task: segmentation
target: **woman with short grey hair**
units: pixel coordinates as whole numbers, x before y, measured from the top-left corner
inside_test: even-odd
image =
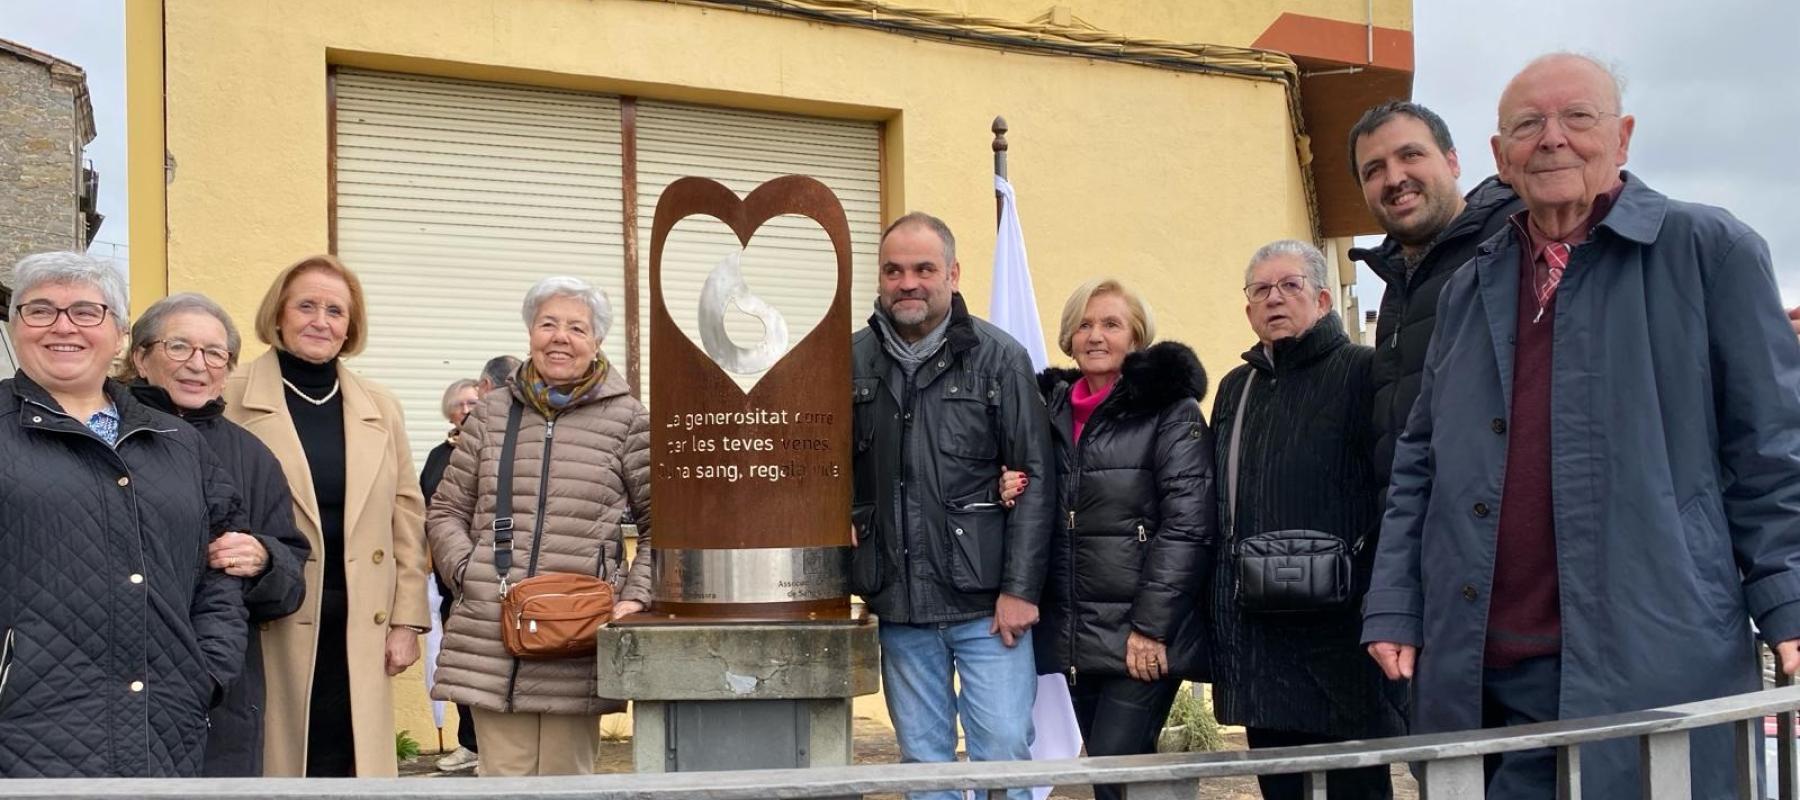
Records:
[[[522,309],[531,348],[528,360],[505,389],[490,392],[464,424],[427,516],[428,536],[438,574],[460,598],[447,624],[432,697],[472,706],[480,739],[480,773],[484,776],[587,774],[594,770],[600,714],[624,711],[624,702],[597,696],[594,659],[520,660],[507,651],[500,634],[500,586],[544,573],[588,574],[610,581],[618,595],[614,619],[642,610],[651,603],[651,572],[648,420],[645,408],[630,393],[626,378],[601,355],[601,343],[612,314],[604,293],[582,280],[559,277],[542,280],[527,293]],[[502,491],[519,522],[510,542],[498,545],[517,555],[504,574],[496,568],[494,523]],[[638,552],[627,568],[621,521],[628,513],[639,522]],[[513,481],[501,484],[502,459],[510,456]],[[505,453],[509,427],[516,432],[513,452]]]
[[[25,257],[13,273],[18,289],[7,328],[18,349],[20,369],[0,390],[0,531],[0,717],[0,777],[174,777],[200,775],[210,707],[236,677],[243,664],[246,630],[240,580],[208,564],[208,545],[216,535],[244,528],[239,502],[219,462],[194,429],[143,403],[107,375],[127,327],[125,284],[113,268],[79,253],[49,253]]]
[[[242,579],[250,623],[242,677],[211,712],[203,775],[210,777],[255,777],[263,775],[263,739],[266,690],[261,632],[268,624],[293,614],[303,604],[305,585],[302,568],[313,550],[294,520],[292,497],[279,459],[254,435],[225,418],[222,395],[227,374],[237,362],[242,341],[230,316],[215,302],[201,294],[181,293],[160,300],[143,313],[132,328],[132,345],[122,373],[139,402],[183,419],[199,431],[223,464],[242,497],[251,533],[227,533],[211,541],[207,555],[212,565]]]

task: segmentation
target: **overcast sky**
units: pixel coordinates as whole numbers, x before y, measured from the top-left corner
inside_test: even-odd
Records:
[[[1465,189],[1494,170],[1488,137],[1495,124],[1495,103],[1507,79],[1534,55],[1563,48],[1586,52],[1611,61],[1626,79],[1625,109],[1639,120],[1628,167],[1653,187],[1677,198],[1725,206],[1769,240],[1788,305],[1800,304],[1800,161],[1791,150],[1800,137],[1800,69],[1791,61],[1800,50],[1800,3],[1792,0],[1512,0],[1415,0],[1416,99],[1441,113],[1459,144]],[[99,134],[87,152],[102,175],[100,209],[106,218],[95,247],[96,254],[127,256],[122,0],[0,0],[0,35],[74,62],[87,70]],[[1381,283],[1365,272],[1357,290],[1368,308],[1379,299]]]
[[[1800,49],[1800,3],[1789,0],[1520,0],[1502,3],[1470,0],[1414,0],[1416,77],[1413,98],[1444,116],[1457,143],[1465,190],[1495,170],[1489,138],[1496,125],[1497,99],[1507,80],[1534,56],[1554,50],[1576,50],[1608,60],[1625,79],[1624,110],[1638,119],[1626,167],[1653,188],[1675,198],[1726,207],[1768,240],[1788,307],[1800,303],[1800,161],[1792,151],[1800,136],[1800,69],[1792,60]],[[1383,284],[1363,268],[1357,289],[1366,309],[1375,307]]]

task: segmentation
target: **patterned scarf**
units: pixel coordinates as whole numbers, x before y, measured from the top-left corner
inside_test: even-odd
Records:
[[[603,356],[596,355],[594,362],[583,376],[567,386],[553,387],[539,377],[534,363],[528,359],[521,374],[521,390],[528,403],[546,419],[552,419],[573,401],[586,395],[603,381],[608,366]]]

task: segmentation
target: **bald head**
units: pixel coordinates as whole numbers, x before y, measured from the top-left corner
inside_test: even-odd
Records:
[[[1499,101],[1498,132],[1491,140],[1500,177],[1514,188],[1530,210],[1532,224],[1545,234],[1559,239],[1574,234],[1586,219],[1596,199],[1619,185],[1636,120],[1622,114],[1619,80],[1609,68],[1593,58],[1571,53],[1555,53],[1535,59],[1509,82]]]
[[[1499,109],[1501,126],[1507,122],[1506,113],[1509,95],[1514,94],[1516,88],[1526,76],[1552,69],[1563,75],[1585,73],[1588,78],[1602,82],[1606,88],[1602,95],[1610,99],[1610,104],[1604,110],[1622,114],[1622,98],[1623,80],[1613,68],[1594,57],[1583,54],[1565,51],[1546,54],[1535,58],[1510,80],[1502,94]]]

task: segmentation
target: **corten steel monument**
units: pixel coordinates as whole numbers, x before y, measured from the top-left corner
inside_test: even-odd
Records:
[[[723,184],[687,177],[669,185],[657,203],[651,240],[652,448],[654,526],[657,555],[656,611],[681,617],[788,618],[848,614],[847,556],[850,492],[850,309],[851,247],[847,220],[838,200],[822,183],[802,176],[786,176],[761,185],[742,201]],[[701,342],[693,342],[677,325],[662,290],[662,257],[669,236],[678,221],[697,214],[718,218],[747,246],[762,223],[788,213],[815,220],[831,240],[836,256],[836,290],[827,312],[804,340],[787,349],[787,321],[745,282],[735,250],[711,272],[703,288],[698,310]],[[725,314],[735,306],[763,323],[765,336],[757,347],[740,347],[725,333]],[[746,393],[732,375],[764,374]]]
[[[711,179],[683,178],[667,186],[656,205],[651,242],[651,339],[652,515],[657,565],[653,608],[603,629],[598,638],[598,694],[633,701],[635,765],[640,772],[820,766],[851,762],[851,698],[878,690],[876,626],[849,603],[848,570],[851,435],[850,318],[851,242],[843,207],[827,187],[810,177],[788,176],[766,182],[743,199]],[[742,248],[774,217],[797,214],[818,223],[833,245],[836,273],[834,298],[814,328],[790,348],[788,319],[757,295],[734,249],[713,267],[697,300],[698,342],[677,325],[662,284],[664,251],[678,222],[697,215],[713,217],[726,225]],[[725,315],[735,309],[761,321],[764,337],[755,345],[741,345],[726,334]]]

